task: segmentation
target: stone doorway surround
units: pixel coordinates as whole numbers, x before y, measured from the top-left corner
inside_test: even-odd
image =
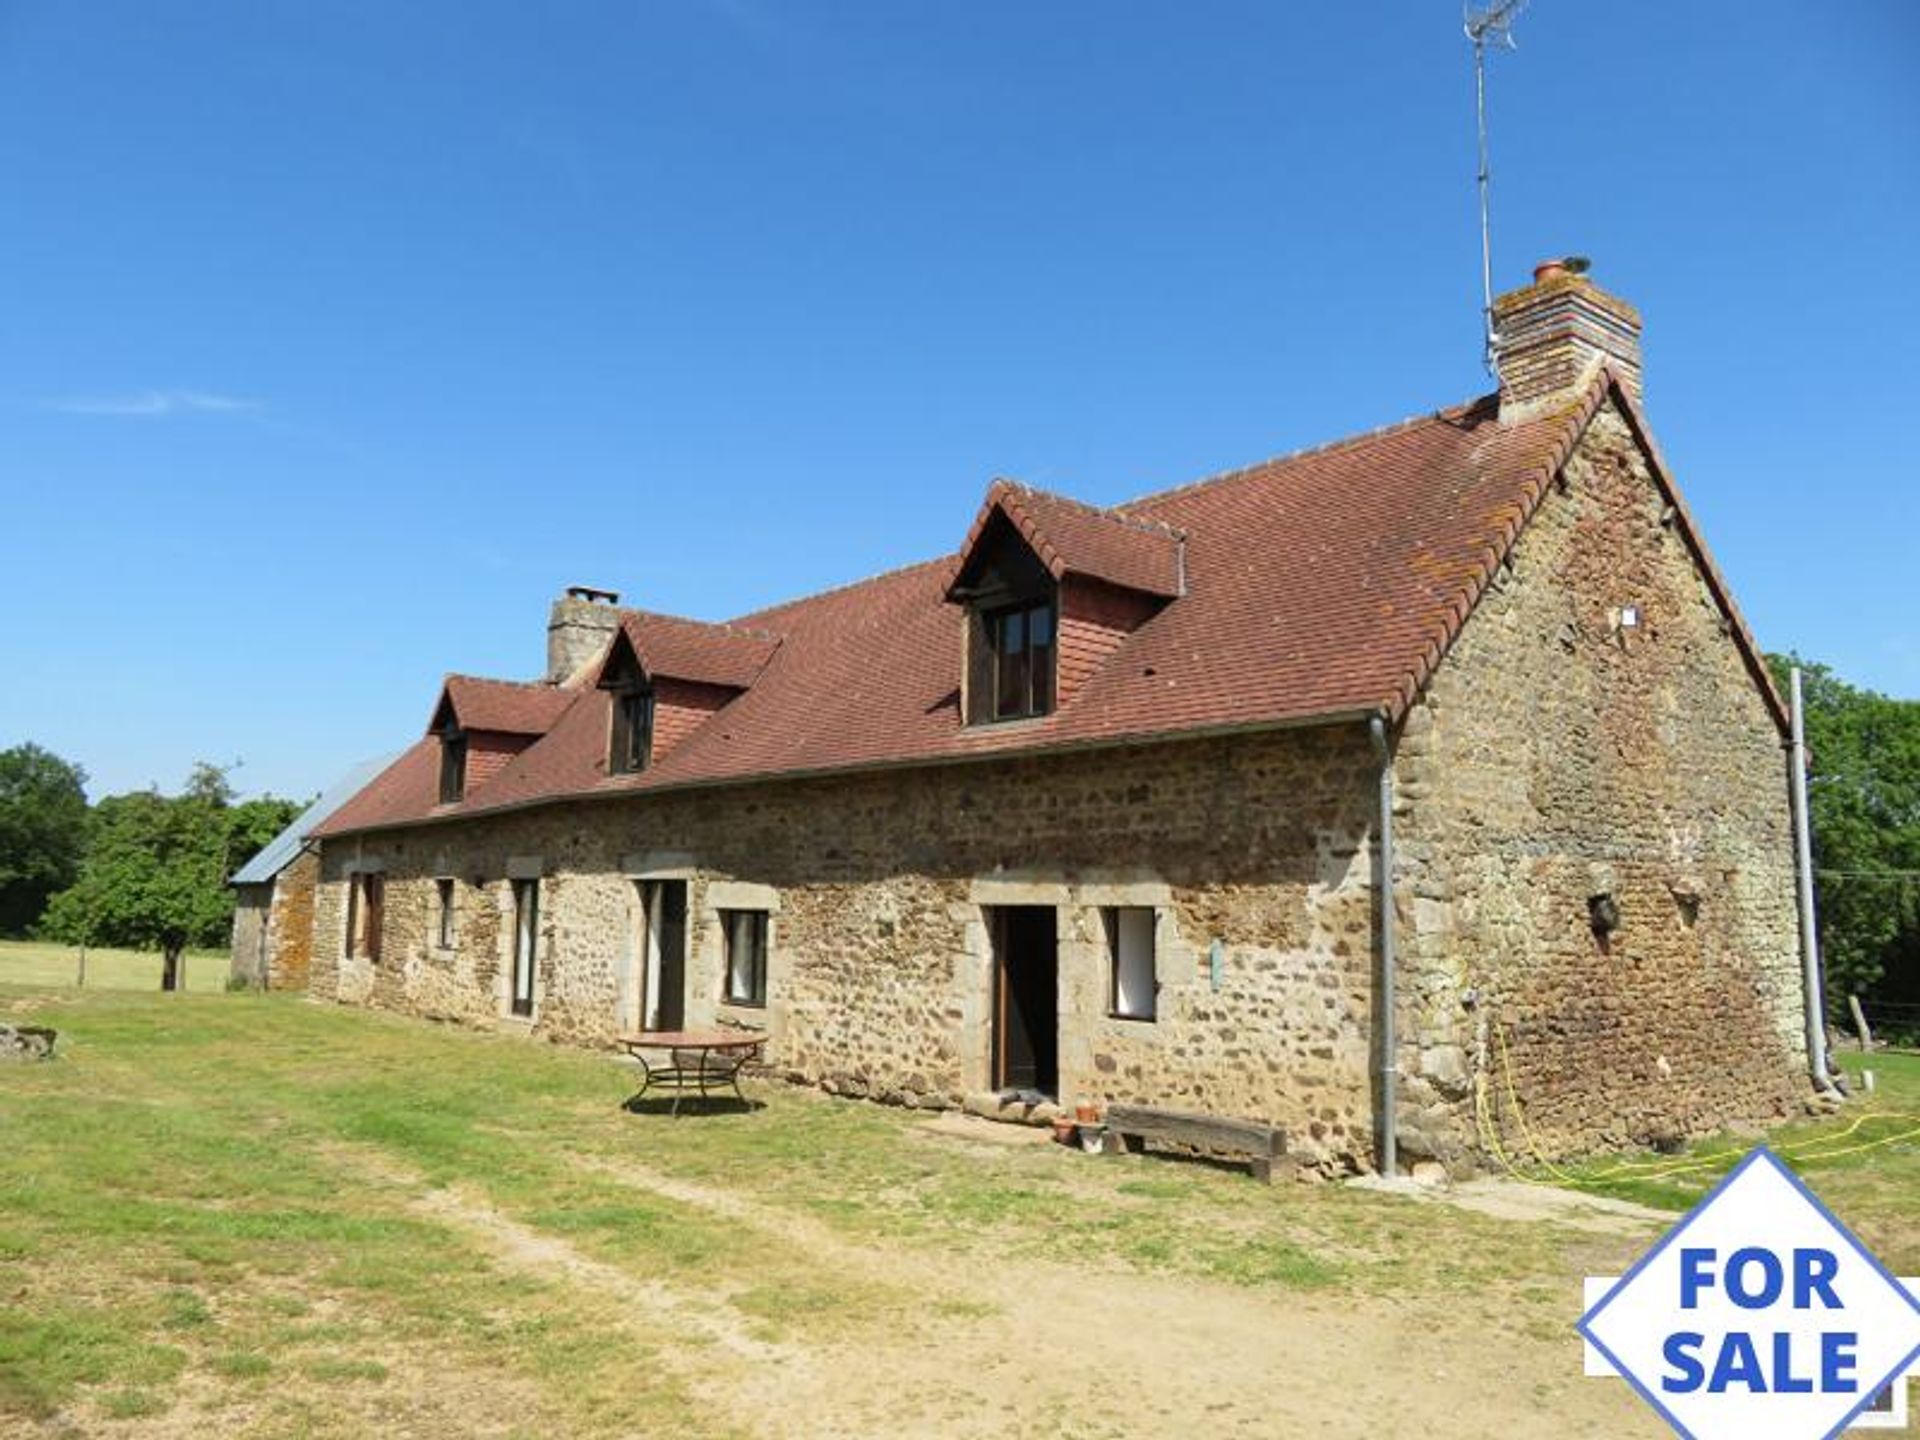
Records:
[[[1155,969],[1162,992],[1193,968],[1196,951],[1178,932],[1171,886],[1161,879],[1132,875],[1067,876],[1030,872],[972,880],[959,915],[963,939],[955,974],[962,1090],[971,1108],[983,1113],[991,1107],[981,1103],[994,1093],[995,968],[989,912],[996,907],[1052,907],[1056,917],[1056,957],[1058,980],[1058,1087],[1064,1107],[1091,1083],[1095,1045],[1107,1027],[1124,1026],[1136,1033],[1159,1022],[1116,1019],[1108,1014],[1108,960],[1101,911],[1107,907],[1143,907],[1155,910]]]

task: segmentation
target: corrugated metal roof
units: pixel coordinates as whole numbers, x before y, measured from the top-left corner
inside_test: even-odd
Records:
[[[397,758],[397,752],[359,763],[321,794],[319,798],[232,876],[229,883],[235,885],[269,883],[298,856],[305,836],[348,801]]]

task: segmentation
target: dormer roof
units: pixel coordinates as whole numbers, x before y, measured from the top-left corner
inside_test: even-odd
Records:
[[[574,693],[548,685],[448,674],[428,728],[431,734],[449,728],[470,731],[487,731],[524,736],[543,736],[573,700]]]
[[[985,557],[983,542],[991,537],[995,516],[1004,516],[1056,582],[1074,574],[1148,595],[1171,599],[1184,593],[1184,532],[1163,522],[1122,509],[1097,507],[1002,478],[993,482],[961,550],[948,598],[963,600]]]
[[[649,679],[668,678],[744,691],[752,686],[780,646],[780,637],[772,632],[733,625],[712,623],[642,611],[629,610],[621,612],[621,628],[595,676],[598,682],[623,640]]]

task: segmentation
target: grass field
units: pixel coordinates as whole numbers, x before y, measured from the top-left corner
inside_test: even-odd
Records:
[[[1877,1053],[1869,1057],[1850,1051],[1837,1054],[1857,1100],[1838,1117],[1787,1126],[1766,1137],[1767,1143],[1796,1169],[1898,1275],[1920,1274],[1920,1055]],[[1557,1169],[1580,1189],[1675,1211],[1690,1209],[1753,1145],[1752,1139],[1728,1136],[1700,1142],[1682,1154],[1625,1156]],[[1869,1095],[1860,1074],[1864,1068],[1874,1071],[1875,1090]],[[1537,1165],[1530,1173],[1556,1179]]]
[[[1199,1424],[1210,1433],[1355,1435],[1452,1434],[1658,1435],[1621,1383],[1582,1380],[1573,1330],[1582,1274],[1616,1273],[1656,1232],[1648,1222],[1598,1214],[1525,1222],[1337,1186],[1256,1185],[1235,1172],[1148,1159],[1097,1160],[984,1123],[885,1109],[758,1081],[755,1108],[680,1117],[622,1110],[633,1076],[607,1057],[276,997],[40,993],[0,989],[0,1008],[61,1029],[60,1059],[0,1069],[0,1431],[27,1424],[78,1435],[1157,1435]],[[1814,1184],[1896,1264],[1920,1270],[1920,1146],[1907,1143],[1812,1167]],[[1920,1072],[1888,1066],[1879,1098],[1920,1110]]]
[[[79,980],[79,950],[75,947],[35,941],[0,940],[0,986],[76,988]],[[158,990],[163,962],[158,952],[139,952],[91,947],[86,953],[85,984],[88,990]],[[216,992],[224,989],[229,972],[229,957],[225,951],[188,951],[183,961],[188,991]]]

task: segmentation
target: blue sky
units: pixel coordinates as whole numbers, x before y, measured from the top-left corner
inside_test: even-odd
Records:
[[[649,607],[716,619],[955,548],[996,473],[1107,503],[1480,393],[1470,57],[1453,0],[1341,5],[740,0],[525,3],[0,3],[0,745],[30,737],[86,765],[96,794],[182,779],[193,759],[241,760],[240,787],[303,795],[423,729],[442,671],[532,675],[542,663],[546,604],[567,583],[604,584]],[[1646,316],[1648,410],[1761,643],[1823,658],[1860,683],[1920,696],[1913,407],[1920,402],[1920,5],[1534,1],[1492,69],[1497,285],[1519,284],[1532,260],[1575,250]]]

